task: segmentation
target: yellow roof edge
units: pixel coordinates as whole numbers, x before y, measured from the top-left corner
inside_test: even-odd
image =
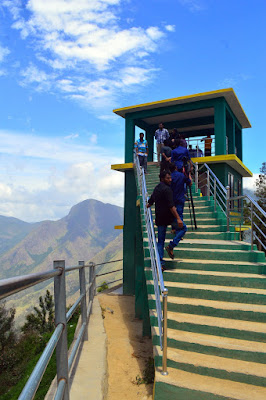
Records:
[[[134,167],[134,163],[130,162],[132,163],[115,164],[112,164],[111,167],[112,170],[115,170],[124,172],[126,170],[133,169]]]
[[[242,111],[245,116],[245,117],[247,120],[250,126],[251,129],[252,126],[242,106],[233,88],[230,89],[233,91],[233,92],[237,100]]]
[[[247,174],[251,177],[253,176],[253,174],[243,163],[235,154],[229,154],[227,155],[220,155],[205,157],[198,157],[192,158],[192,160],[195,164],[195,162],[204,163],[209,163],[227,161],[235,161],[245,170]]]
[[[233,88],[228,88],[226,89],[220,89],[213,91],[198,93],[196,94],[183,96],[175,98],[166,99],[158,101],[146,103],[139,104],[137,105],[129,106],[117,109],[114,109],[113,112],[116,113],[120,111],[129,110],[127,109],[137,108],[145,106],[160,104],[171,101],[179,100],[183,100],[195,97],[199,97],[200,96],[213,94],[217,93],[217,94],[226,92],[233,91],[235,95]],[[240,101],[237,98],[238,102]]]
[[[126,110],[130,111],[135,112],[144,107],[154,106],[162,104],[176,101],[180,101],[190,99],[195,99],[196,102],[198,97],[213,95],[218,94],[225,95],[230,92],[234,97],[241,111],[245,121],[245,123],[240,123],[242,127],[246,128],[250,128],[251,124],[247,117],[247,116],[243,109],[233,88],[227,88],[225,89],[221,89],[189,95],[157,101],[139,104],[116,109],[113,110],[114,113],[125,118]],[[232,109],[232,103],[231,106]],[[226,95],[225,98],[226,100]]]

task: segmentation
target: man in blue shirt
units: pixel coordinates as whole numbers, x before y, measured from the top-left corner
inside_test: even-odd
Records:
[[[135,147],[136,154],[139,158],[140,166],[143,167],[145,175],[146,173],[147,175],[147,163],[148,149],[148,145],[147,140],[144,140],[144,133],[141,132],[140,134],[140,138],[135,142],[134,149]]]
[[[172,149],[171,158],[171,162],[175,164],[178,170],[181,170],[183,166],[184,156],[190,163],[192,169],[192,164],[189,152],[187,148],[180,146],[180,142],[178,138],[176,141],[176,146],[177,146],[173,151]]]

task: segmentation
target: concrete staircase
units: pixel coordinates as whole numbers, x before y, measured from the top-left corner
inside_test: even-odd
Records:
[[[189,229],[185,237],[174,250],[175,260],[170,260],[165,251],[165,256],[167,269],[163,275],[166,286],[169,290],[168,305],[168,376],[161,376],[162,355],[159,344],[159,334],[157,323],[154,293],[147,238],[143,216],[143,207],[141,203],[142,215],[143,242],[145,261],[145,271],[155,358],[156,374],[154,389],[154,399],[174,400],[178,399],[195,400],[230,399],[249,400],[266,399],[266,274],[265,254],[256,250],[251,252],[250,245],[239,241],[232,225],[227,233],[226,220],[221,210],[214,211],[213,201],[199,195],[193,186],[193,195],[198,226],[196,231],[191,229],[190,223],[189,208],[185,207],[184,219]],[[159,167],[150,164],[146,178],[149,195],[158,182]],[[172,235],[169,227],[166,243],[170,241]]]

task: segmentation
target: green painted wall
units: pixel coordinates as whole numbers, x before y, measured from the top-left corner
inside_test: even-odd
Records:
[[[137,195],[135,179],[134,172],[133,170],[129,170],[125,172],[125,188],[124,211],[124,217],[123,240],[123,290],[124,294],[135,295],[135,252],[136,230],[136,199]]]
[[[133,119],[126,117],[125,122],[125,163],[133,162],[133,151],[135,139],[135,123]]]
[[[225,101],[223,98],[216,100],[220,100],[215,103],[214,110],[214,121],[215,125],[214,129],[215,135],[215,155],[222,155],[226,154],[226,116]]]

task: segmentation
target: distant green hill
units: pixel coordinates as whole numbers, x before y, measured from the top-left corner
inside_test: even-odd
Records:
[[[60,259],[66,260],[66,266],[77,265],[78,261],[93,261],[98,264],[103,262],[122,258],[122,236],[121,231],[115,230],[114,225],[123,225],[123,208],[91,199],[73,206],[67,216],[57,221],[44,221],[36,224],[16,225],[21,227],[22,240],[16,242],[14,246],[0,255],[0,279],[49,270],[53,268],[53,261]],[[8,306],[15,306],[20,324],[23,320],[23,315],[29,311],[33,305],[38,304],[38,297],[44,294],[44,289],[49,288],[53,293],[53,284],[50,280],[12,296],[8,300]],[[78,281],[78,272],[74,271],[67,279],[67,289],[70,302],[77,297]],[[120,269],[123,263],[114,263],[103,266],[98,266],[97,271]],[[105,280],[111,281],[119,278],[118,274],[107,275]],[[13,233],[13,238],[19,237],[15,235],[15,225],[8,230]],[[22,232],[22,226],[26,229]]]
[[[37,224],[25,222],[16,218],[1,216],[0,214],[0,257],[4,253],[9,250],[13,247],[18,243],[28,234],[35,228]]]

